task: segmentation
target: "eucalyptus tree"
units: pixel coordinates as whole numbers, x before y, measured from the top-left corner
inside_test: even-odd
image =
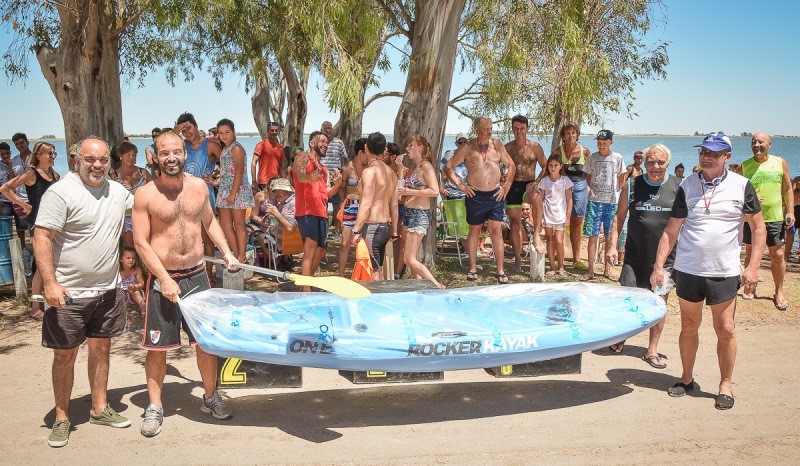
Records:
[[[182,46],[181,36],[184,20],[197,11],[206,9],[206,0],[36,0],[4,0],[0,5],[0,13],[4,26],[13,38],[3,57],[7,76],[11,82],[26,79],[30,74],[29,59],[34,56],[60,107],[68,145],[90,134],[100,136],[116,146],[123,137],[122,105],[121,96],[122,83],[129,85],[135,82],[142,86],[145,77],[159,66],[168,65],[168,79],[173,80],[182,72],[188,77],[192,76],[191,68],[196,65],[196,57]]]
[[[505,1],[475,0],[481,7],[473,8],[464,22],[469,47],[466,54],[468,60],[481,76],[478,92],[469,110],[474,113],[487,113],[499,119],[505,118],[512,111],[526,110],[535,131],[553,131],[553,146],[559,142],[555,136],[566,121],[599,124],[607,113],[621,113],[633,116],[634,88],[645,79],[665,78],[668,62],[667,43],[648,37],[652,24],[664,18],[664,6],[660,0],[567,0],[553,1],[509,0]]]

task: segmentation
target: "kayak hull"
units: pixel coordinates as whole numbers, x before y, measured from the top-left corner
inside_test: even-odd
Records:
[[[199,345],[210,354],[275,364],[357,371],[425,372],[485,368],[555,359],[609,346],[646,330],[664,317],[666,309],[663,299],[646,290],[584,283],[538,284],[530,283],[441,290],[392,293],[376,293],[361,299],[348,299],[327,293],[273,293],[212,289],[182,299],[180,305],[185,319]]]

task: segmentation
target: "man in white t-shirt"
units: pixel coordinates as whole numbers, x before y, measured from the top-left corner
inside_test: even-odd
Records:
[[[91,398],[90,423],[120,428],[130,426],[130,420],[116,413],[107,402],[106,393],[109,369],[110,338],[123,333],[127,328],[125,295],[120,286],[119,265],[119,242],[125,216],[133,208],[133,197],[121,184],[107,181],[110,159],[108,145],[98,138],[90,136],[79,144],[77,172],[70,172],[46,191],[42,198],[36,222],[33,243],[37,265],[44,283],[44,293],[48,307],[43,316],[42,345],[54,350],[52,380],[55,398],[55,421],[48,443],[52,448],[67,445],[70,429],[68,414],[74,375],[74,364],[81,344],[88,340]]]
[[[718,339],[717,352],[721,376],[715,407],[722,410],[732,408],[734,404],[731,380],[737,347],[734,329],[735,299],[740,285],[751,286],[758,282],[758,271],[766,243],[766,229],[758,196],[749,180],[724,168],[731,156],[731,145],[728,137],[721,133],[708,135],[698,147],[701,171],[686,177],[681,183],[671,211],[671,218],[659,242],[655,265],[650,279],[653,289],[663,287],[665,278],[663,266],[677,240],[677,248],[674,266],[674,279],[681,310],[681,330],[679,342],[683,372],[678,382],[668,389],[669,396],[679,397],[696,388],[693,378],[693,369],[699,344],[698,330],[701,322],[704,301],[711,309],[714,327]],[[746,217],[752,232],[752,255],[746,269],[741,273],[740,262],[743,222]]]
[[[605,237],[610,237],[612,224],[617,210],[617,192],[624,182],[626,173],[623,157],[618,153],[612,152],[610,148],[613,143],[613,131],[603,129],[599,131],[596,138],[598,151],[589,155],[586,159],[584,170],[587,182],[590,188],[586,216],[584,222],[583,235],[588,237],[588,270],[581,280],[590,280],[594,278],[594,265],[597,252],[597,239],[602,227]],[[611,260],[609,256],[615,246],[606,240],[605,245],[604,276],[612,280],[617,280],[610,277]]]

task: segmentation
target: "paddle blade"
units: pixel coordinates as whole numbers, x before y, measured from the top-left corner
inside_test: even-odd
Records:
[[[327,276],[323,277],[307,276],[296,274],[289,274],[288,278],[294,282],[297,286],[310,286],[322,289],[343,297],[352,299],[368,297],[371,293],[367,288],[355,282],[339,276]]]

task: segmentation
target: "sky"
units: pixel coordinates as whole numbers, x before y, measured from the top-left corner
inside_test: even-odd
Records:
[[[635,89],[634,119],[615,114],[604,115],[604,126],[620,134],[694,134],[722,130],[729,134],[762,131],[775,135],[800,135],[796,111],[800,106],[797,78],[800,74],[800,41],[795,22],[800,16],[800,1],[780,0],[761,3],[741,0],[665,1],[667,19],[654,24],[648,37],[670,43],[668,50],[670,61],[665,80],[644,82]],[[135,83],[123,83],[123,129],[131,134],[148,133],[153,126],[171,126],[179,114],[185,111],[193,112],[201,128],[209,128],[222,118],[233,119],[238,132],[257,132],[251,111],[250,95],[245,92],[243,77],[231,76],[223,82],[223,91],[217,93],[210,75],[197,72],[193,81],[169,86],[162,71],[149,74],[142,89]],[[7,78],[0,78],[0,138],[6,139],[19,130],[34,138],[47,134],[64,137],[64,127],[59,107],[32,54],[27,82],[10,84]],[[380,131],[391,134],[400,98],[377,99],[364,113],[363,132]],[[339,112],[331,112],[324,100],[323,84],[312,74],[308,96],[309,114],[306,121],[306,132],[318,129],[325,120],[336,122]],[[395,51],[390,57],[395,67],[380,77],[380,88],[368,90],[367,96],[378,91],[404,91],[406,76],[398,69],[399,58]],[[451,109],[445,132],[452,134],[469,130],[470,122]],[[451,93],[457,96],[471,81],[471,75],[459,75],[457,66]],[[9,45],[10,35],[0,32],[0,51],[4,52]],[[600,128],[583,127],[581,132],[590,133]]]

